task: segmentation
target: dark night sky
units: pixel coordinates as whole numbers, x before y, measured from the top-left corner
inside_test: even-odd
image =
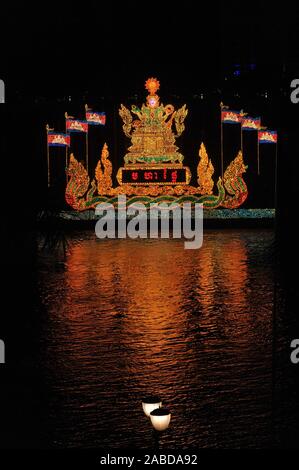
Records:
[[[234,63],[257,63],[260,73],[271,80],[270,71],[281,72],[284,64],[294,69],[297,55],[296,46],[298,12],[286,7],[280,9],[263,1],[251,8],[240,2],[223,2],[220,6],[216,2],[203,8],[201,2],[184,2],[178,5],[173,2],[163,2],[163,10],[156,4],[141,2],[106,2],[90,1],[80,5],[75,3],[54,1],[47,4],[41,3],[31,6],[27,2],[12,3],[6,7],[5,21],[7,28],[2,34],[2,75],[7,76],[10,82],[44,95],[50,95],[53,90],[62,93],[97,86],[104,94],[127,93],[136,90],[136,85],[148,75],[158,75],[162,80],[167,78],[169,89],[194,90],[199,86],[216,83]]]
[[[192,17],[192,7],[178,10],[176,6],[167,12],[152,11],[139,2],[120,3],[112,7],[102,2],[88,2],[88,7],[71,6],[60,3],[56,10],[51,2],[50,12],[45,13],[43,4],[31,11],[25,5],[22,12],[15,16],[15,8],[11,8],[8,18],[9,34],[6,39],[10,46],[5,50],[4,73],[8,73],[9,80],[43,94],[51,94],[49,88],[54,89],[59,93],[70,92],[92,86],[97,87],[103,94],[126,93],[135,91],[141,77],[153,74],[168,78],[169,86],[176,82],[176,87],[187,87],[197,82],[198,78],[213,75],[219,70],[219,51],[216,46],[219,33],[219,18],[216,10],[208,32],[202,27],[209,19]],[[211,66],[214,71],[211,75]]]

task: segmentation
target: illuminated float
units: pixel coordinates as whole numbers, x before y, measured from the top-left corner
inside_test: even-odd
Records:
[[[123,131],[132,143],[124,157],[124,165],[118,169],[116,176],[118,186],[114,187],[112,181],[112,166],[109,156],[108,145],[104,144],[101,155],[95,170],[95,177],[91,182],[87,172],[82,163],[78,162],[72,153],[67,169],[68,181],[65,193],[66,202],[75,210],[82,211],[94,208],[101,202],[117,203],[117,196],[123,194],[127,196],[127,205],[139,201],[146,205],[164,202],[170,203],[175,202],[180,204],[184,202],[201,203],[205,209],[221,207],[234,209],[241,206],[246,199],[248,194],[247,187],[242,175],[247,168],[244,164],[241,150],[224,172],[223,177],[219,177],[215,188],[213,177],[214,169],[203,142],[200,147],[197,171],[197,186],[190,185],[191,177],[191,172],[188,166],[183,165],[184,158],[175,144],[175,139],[181,135],[185,128],[184,122],[188,112],[186,105],[177,110],[170,104],[163,106],[157,93],[160,86],[158,79],[151,78],[146,81],[145,86],[148,92],[145,103],[139,108],[133,104],[131,111],[122,104],[119,110],[123,123]]]

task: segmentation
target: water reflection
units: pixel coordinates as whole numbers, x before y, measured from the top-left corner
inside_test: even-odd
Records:
[[[65,263],[65,269],[58,273],[45,267],[41,284],[41,294],[47,309],[43,334],[44,361],[47,365],[46,378],[51,390],[50,408],[52,419],[52,443],[56,446],[98,446],[119,447],[132,446],[145,447],[151,444],[151,428],[142,411],[140,400],[145,394],[158,394],[172,411],[171,426],[162,439],[162,446],[243,447],[268,445],[271,438],[271,352],[273,289],[273,269],[268,255],[273,239],[272,231],[227,231],[205,232],[203,248],[196,250],[184,250],[180,240],[97,240],[92,232],[85,232],[81,242],[72,244]]]

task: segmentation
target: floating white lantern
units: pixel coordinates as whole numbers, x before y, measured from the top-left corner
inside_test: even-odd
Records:
[[[157,408],[150,413],[150,416],[151,422],[153,426],[156,431],[163,431],[167,429],[170,423],[171,415],[170,411],[168,409],[164,408]]]
[[[143,410],[146,416],[149,417],[150,417],[150,413],[154,410],[161,407],[162,406],[162,402],[159,397],[155,396],[150,396],[148,397],[147,397],[142,400],[142,404]]]

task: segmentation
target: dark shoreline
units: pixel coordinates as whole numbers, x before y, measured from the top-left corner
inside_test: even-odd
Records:
[[[257,228],[275,228],[275,209],[237,209],[233,210],[227,209],[215,209],[213,210],[204,210],[204,228],[209,229],[225,229],[248,228],[252,229]],[[55,211],[50,213],[42,212],[38,218],[37,223],[37,229],[43,229],[59,228],[64,230],[75,229],[93,229],[98,218],[95,214],[94,209],[82,212],[76,211]],[[172,214],[170,213],[169,222],[172,229]],[[116,212],[116,227],[118,221]],[[127,217],[127,222],[133,217]],[[194,219],[194,213],[192,213],[192,219]]]

